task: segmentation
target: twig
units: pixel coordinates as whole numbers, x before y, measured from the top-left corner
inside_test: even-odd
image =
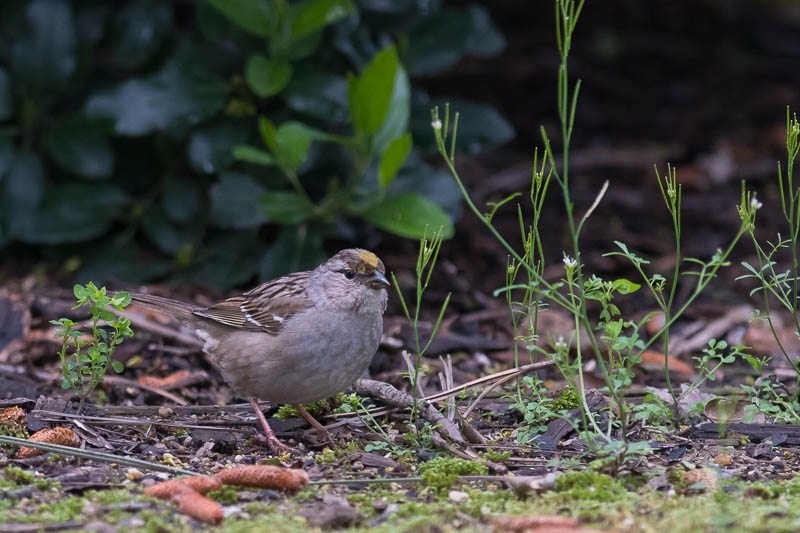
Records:
[[[463,390],[491,381],[509,376],[516,377],[538,369],[553,365],[553,361],[544,361],[542,362],[534,363],[484,376],[442,392],[422,398],[425,401],[437,401],[455,394]]]
[[[181,406],[185,406],[189,403],[182,398],[165,390],[140,383],[139,382],[118,376],[105,375],[104,382],[108,383],[133,387],[148,391],[166,398]]]
[[[178,421],[174,422],[144,418],[132,418],[92,416],[44,410],[33,410],[32,414],[36,416],[43,421],[59,421],[63,419],[80,420],[92,423],[97,425],[108,424],[124,426],[132,426],[153,425],[167,427],[176,427],[190,429],[220,430],[220,427],[208,425],[196,425],[188,424]],[[247,422],[244,425],[252,426],[254,422]],[[231,425],[231,423],[226,421],[223,425]]]
[[[481,392],[478,396],[467,409],[462,416],[467,419],[472,411],[485,396],[494,389],[511,380],[518,376],[512,374],[501,379],[492,384]]]
[[[30,441],[26,439],[0,435],[0,443],[2,443],[41,449],[50,452],[96,460],[101,462],[121,464],[153,470],[167,472],[175,474],[196,476],[198,473],[187,470],[172,467],[165,465],[132,458],[115,455],[107,453],[69,447],[60,445]]]
[[[413,396],[399,390],[390,384],[378,381],[366,379],[359,379],[355,384],[358,393],[375,397],[390,405],[397,407],[410,408],[414,402]],[[460,444],[466,444],[466,441],[455,424],[449,420],[430,404],[425,401],[420,401],[419,405],[420,413],[425,419],[435,425],[439,425],[441,430],[445,433],[448,438]]]

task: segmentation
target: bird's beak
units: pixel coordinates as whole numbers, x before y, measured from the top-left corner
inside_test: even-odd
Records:
[[[390,287],[391,285],[386,276],[382,273],[378,271],[375,271],[372,277],[369,281],[369,286],[374,289],[377,290]]]

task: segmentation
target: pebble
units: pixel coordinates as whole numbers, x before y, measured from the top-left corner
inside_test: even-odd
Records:
[[[469,499],[469,494],[465,492],[461,491],[451,490],[448,496],[451,502],[457,503],[461,503]]]
[[[172,416],[174,413],[172,409],[168,407],[162,406],[158,408],[158,413],[159,417],[163,418],[167,418]]]

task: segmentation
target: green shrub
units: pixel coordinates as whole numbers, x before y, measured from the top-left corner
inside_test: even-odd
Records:
[[[465,56],[496,55],[505,45],[483,7],[444,8],[438,3],[331,0],[278,0],[171,2],[136,0],[122,4],[74,0],[8,0],[0,4],[0,249],[22,252],[38,246],[44,256],[75,271],[80,279],[139,281],[169,275],[222,288],[316,264],[325,254],[325,239],[360,241],[369,225],[404,236],[419,238],[426,224],[452,234],[451,220],[458,212],[459,194],[451,180],[425,163],[417,146],[432,147],[428,110],[432,97],[411,87],[409,77],[437,75]],[[507,141],[514,133],[506,121],[486,105],[468,104],[473,127],[462,129],[461,146],[475,151]],[[76,253],[74,243],[92,243]],[[141,253],[152,246],[160,253]]]

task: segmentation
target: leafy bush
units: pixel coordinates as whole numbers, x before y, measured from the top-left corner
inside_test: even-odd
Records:
[[[418,239],[427,224],[450,235],[459,204],[458,190],[445,174],[427,165],[416,146],[433,147],[427,109],[437,101],[410,86],[409,77],[437,75],[464,57],[498,54],[505,44],[482,7],[444,8],[440,2],[323,0],[211,0],[193,3],[135,0],[120,7],[108,2],[69,0],[7,0],[0,5],[0,249],[27,251],[26,245],[41,247],[45,256],[78,270],[81,279],[107,280],[109,274],[135,282],[174,273],[189,281],[225,287],[311,265],[324,256],[325,239],[361,241],[368,225]],[[471,126],[464,123],[459,145],[475,152],[506,141],[514,132],[493,109],[477,104],[459,104],[470,109]],[[77,256],[72,244],[91,243]],[[161,253],[143,253],[149,244]]]

